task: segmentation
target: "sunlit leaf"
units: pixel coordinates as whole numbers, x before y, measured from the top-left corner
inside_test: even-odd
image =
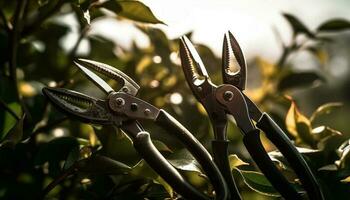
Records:
[[[157,24],[158,23],[164,24],[165,23],[161,21],[155,17],[150,8],[141,2],[137,1],[133,1],[121,0],[123,1],[118,1],[118,2],[122,9],[118,14],[119,15],[132,20],[140,22],[151,23]]]
[[[276,65],[275,65],[264,59],[260,57],[257,58],[257,63],[262,75],[264,78],[271,77],[277,72],[277,68]]]
[[[4,114],[2,120],[3,120],[0,124],[1,130],[0,135],[2,138],[6,136],[10,129],[14,127],[17,122],[17,121],[10,113],[6,112],[2,113]],[[22,115],[22,111],[21,106],[16,102],[12,102],[14,103],[7,104],[7,105],[11,110],[15,112],[17,116],[21,116]]]
[[[342,135],[342,133],[336,130],[326,126],[321,126],[317,127],[313,129],[312,128],[312,133],[314,138],[319,141],[320,140],[329,136],[338,135]]]
[[[350,176],[347,177],[341,180],[342,183],[350,183]]]
[[[317,83],[326,81],[325,80],[325,78],[317,73],[315,72],[293,72],[289,74],[282,77],[278,84],[278,90],[282,91],[284,90],[297,88],[304,87],[308,87],[317,85]]]
[[[314,111],[310,118],[310,121],[314,121],[319,117],[326,115],[332,112],[333,110],[338,109],[343,106],[343,103],[339,102],[330,102],[332,103],[327,103],[320,106]]]
[[[298,122],[303,122],[310,125],[311,124],[307,118],[302,114],[300,112],[296,106],[296,103],[290,98],[292,97],[287,97],[291,102],[291,104],[286,116],[285,122],[287,130],[295,137],[298,137],[297,127],[296,126]]]
[[[235,154],[231,154],[230,156],[229,154],[229,160],[231,171],[234,168],[244,165],[248,165],[250,164],[243,161]]]
[[[344,19],[332,19],[328,21],[327,21],[319,26],[317,29],[317,31],[321,32],[325,31],[326,32],[340,31],[349,30],[350,28],[350,22]]]
[[[318,169],[318,171],[334,171],[338,170],[338,169],[337,165],[333,164],[329,164],[331,165],[326,165]]]
[[[294,32],[294,34],[302,33],[303,34],[307,35],[308,37],[313,38],[315,37],[313,33],[302,23],[299,19],[292,15],[287,13],[284,13],[283,15],[287,20],[290,24],[291,25]]]

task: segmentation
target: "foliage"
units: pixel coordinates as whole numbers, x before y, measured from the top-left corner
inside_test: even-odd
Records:
[[[0,58],[0,144],[0,199],[36,199],[40,198],[55,199],[150,199],[179,198],[172,188],[142,160],[133,148],[130,140],[121,132],[111,127],[94,127],[71,120],[53,108],[41,94],[41,90],[45,85],[74,89],[99,96],[98,92],[72,65],[72,59],[82,56],[77,51],[83,39],[89,43],[90,49],[84,57],[110,64],[117,67],[132,77],[141,85],[140,98],[166,110],[175,116],[207,147],[212,136],[211,128],[205,112],[190,93],[184,80],[177,55],[178,49],[178,40],[169,40],[161,30],[147,26],[143,23],[163,24],[146,5],[138,1],[120,0],[66,0],[10,1],[0,0],[0,50],[2,54]],[[321,118],[342,106],[340,103],[329,103],[321,106],[308,118],[298,107],[291,92],[297,88],[314,86],[316,82],[326,83],[326,73],[311,71],[297,71],[287,62],[290,55],[303,51],[311,52],[322,65],[328,55],[324,47],[333,41],[326,33],[335,33],[350,29],[349,22],[342,19],[336,19],[325,22],[312,31],[293,15],[284,14],[285,19],[289,22],[294,34],[290,45],[282,44],[283,53],[277,63],[273,64],[259,57],[249,63],[260,70],[261,83],[259,87],[247,90],[247,94],[261,107],[270,112],[300,148],[312,168],[316,172],[329,199],[344,199],[349,189],[350,170],[349,136],[334,129],[327,124],[320,124]],[[280,196],[263,175],[257,169],[242,147],[240,134],[234,123],[230,122],[229,129],[231,142],[230,147],[231,152],[230,159],[232,170],[242,192],[253,199],[262,193],[267,199]],[[179,169],[192,184],[213,196],[212,188],[201,168],[191,155],[180,146],[178,141],[163,135],[166,132],[146,122],[146,127],[151,133],[155,144],[175,167]],[[141,48],[134,44],[131,49],[125,49],[100,35],[89,34],[91,24],[102,18],[112,18],[116,20],[129,20],[150,39],[150,45],[146,48]],[[74,13],[74,18],[79,24],[79,37],[71,50],[62,47],[61,41],[73,28],[61,23],[62,17]],[[220,74],[216,65],[221,61],[206,45],[198,45],[199,52],[207,65],[214,83],[219,81]],[[297,188],[299,185],[284,159],[277,151],[271,151],[270,156]],[[300,35],[305,35],[304,41],[297,40]],[[266,143],[268,149],[273,150],[272,146]]]

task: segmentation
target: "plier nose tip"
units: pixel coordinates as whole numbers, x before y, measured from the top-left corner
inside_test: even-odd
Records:
[[[208,75],[207,71],[199,55],[195,48],[191,42],[186,36],[182,36],[180,39],[180,57],[185,77],[192,91],[196,94],[201,90],[201,86],[209,81],[210,79]]]
[[[121,91],[122,91],[131,95],[136,96],[140,87],[136,82],[127,75],[121,71],[113,67],[106,64],[86,59],[80,59],[82,58],[74,60],[74,64],[77,66],[94,82],[100,87],[102,85],[110,91],[113,91],[113,89],[109,88],[108,83],[107,86],[101,78],[101,80],[97,77],[94,75],[90,73],[92,73],[89,69],[93,70],[103,75],[116,81],[122,86]],[[98,82],[96,83],[97,80],[99,80]]]
[[[242,90],[245,90],[247,69],[243,53],[237,41],[234,37],[232,33],[229,31],[224,35],[222,55],[222,74],[224,83],[231,84],[237,87]]]

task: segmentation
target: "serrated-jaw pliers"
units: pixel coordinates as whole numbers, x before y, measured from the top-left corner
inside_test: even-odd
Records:
[[[300,153],[282,130],[267,113],[262,113],[254,103],[243,93],[246,83],[247,69],[244,57],[241,49],[238,43],[231,33],[229,32],[225,35],[223,43],[222,64],[221,70],[224,84],[218,86],[211,82],[210,78],[200,57],[189,39],[185,36],[180,38],[180,55],[183,71],[188,84],[193,94],[206,110],[213,126],[215,139],[212,143],[213,155],[215,161],[222,173],[228,185],[230,193],[230,199],[241,199],[240,195],[232,176],[228,160],[228,143],[226,131],[227,121],[228,123],[227,115],[232,115],[234,118],[243,135],[243,141],[252,158],[260,169],[275,188],[284,198],[293,200],[302,199],[302,195],[288,181],[277,168],[272,161],[263,146],[260,139],[260,129],[265,132],[266,136],[279,150],[285,157],[299,178],[310,199],[315,200],[322,200],[323,196],[318,183],[313,173]],[[256,122],[255,126],[252,121]]]
[[[204,200],[209,198],[187,182],[184,178],[163,156],[156,148],[153,144],[150,138],[150,134],[144,130],[139,120],[151,120],[177,138],[181,141],[191,154],[195,157],[215,189],[216,199],[226,200],[228,193],[226,184],[219,170],[213,161],[211,156],[196,138],[183,126],[165,111],[154,106],[136,97],[140,87],[128,76],[115,68],[105,64],[85,59],[80,59],[75,61],[76,66],[96,85],[106,94],[105,99],[100,99],[93,97],[74,91],[61,88],[44,88],[43,92],[51,102],[55,106],[64,113],[83,122],[102,125],[112,125],[117,127],[124,131],[133,142],[134,147],[141,156],[176,192],[186,199],[196,199]],[[117,92],[91,70],[95,71],[117,81],[123,85]]]

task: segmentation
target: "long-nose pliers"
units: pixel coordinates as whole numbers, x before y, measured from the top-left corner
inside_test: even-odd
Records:
[[[211,122],[213,129],[215,138],[212,142],[212,148],[214,160],[221,171],[227,183],[230,193],[230,199],[241,199],[240,195],[233,179],[228,160],[228,143],[226,129],[228,120],[227,115],[233,116],[243,135],[243,141],[245,146],[258,167],[280,194],[286,199],[295,200],[303,198],[301,194],[297,192],[296,188],[292,186],[273,163],[263,146],[260,139],[260,129],[264,132],[269,139],[279,150],[285,157],[299,178],[310,199],[315,200],[322,200],[323,196],[318,183],[313,173],[307,163],[288,137],[267,113],[262,113],[259,109],[243,92],[246,84],[247,70],[244,56],[238,42],[229,31],[224,37],[222,59],[222,75],[224,84],[218,86],[211,82],[210,78],[200,57],[189,39],[185,36],[180,38],[180,55],[183,71],[187,82],[193,94],[206,110]],[[232,70],[235,66],[236,71]],[[252,121],[256,122],[255,126]]]

